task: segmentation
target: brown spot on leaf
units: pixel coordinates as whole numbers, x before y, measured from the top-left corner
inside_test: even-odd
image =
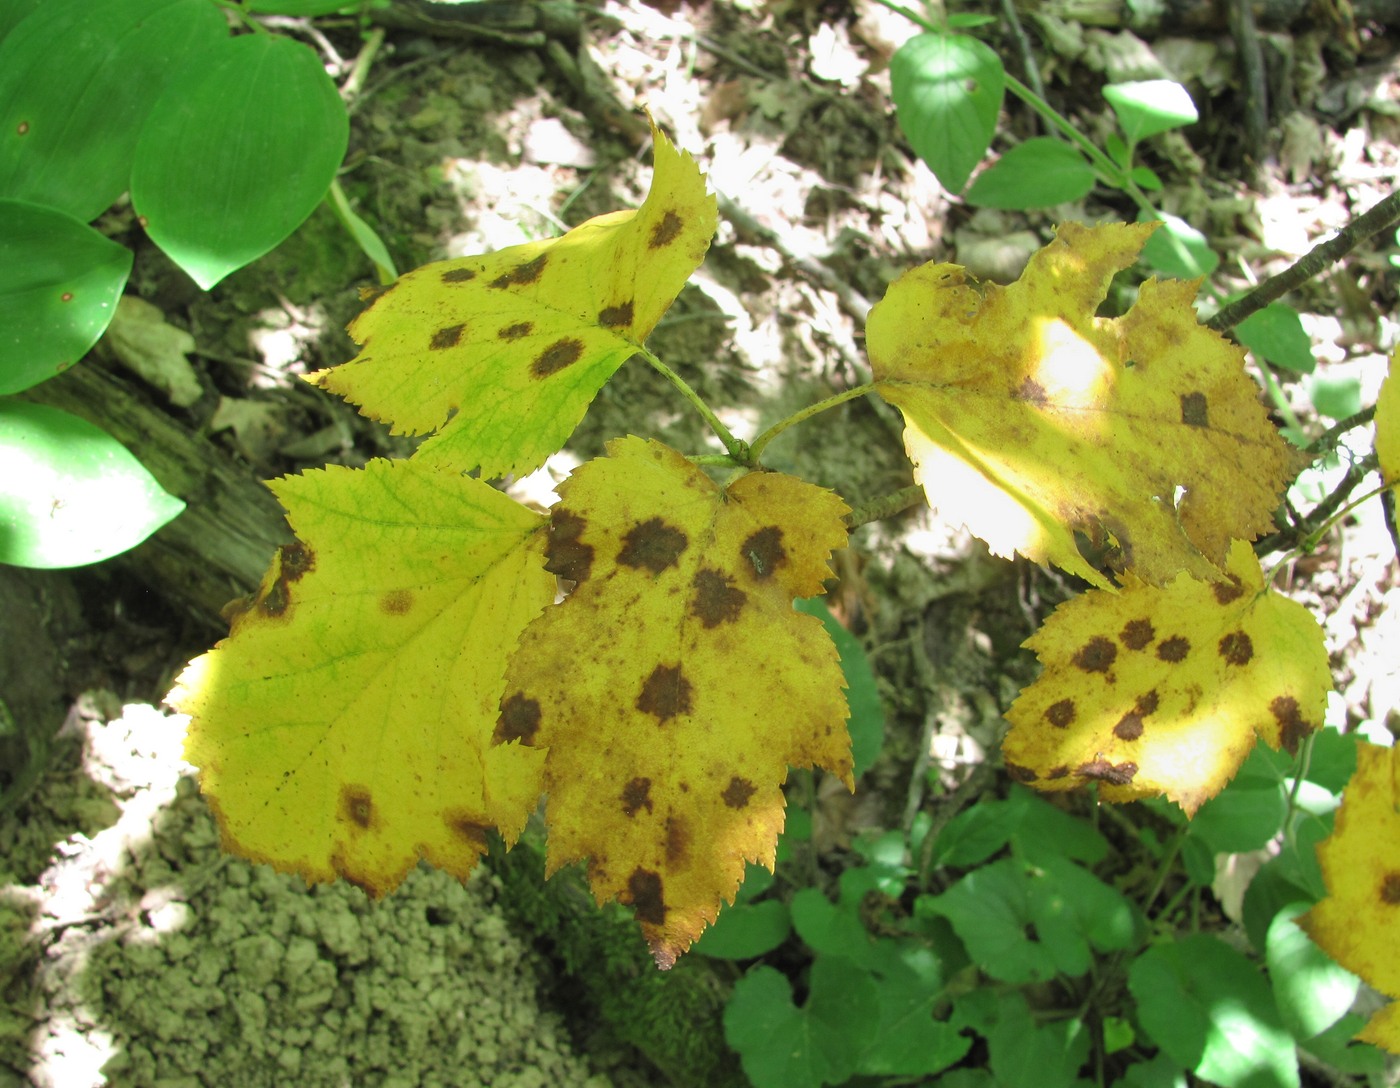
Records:
[[[618,328],[630,326],[634,319],[634,303],[631,299],[626,302],[604,308],[598,313],[597,320],[599,325],[608,328]]]
[[[675,565],[688,544],[688,538],[684,532],[659,518],[652,518],[634,526],[625,536],[617,558],[618,563],[636,569],[646,568],[655,576]]]
[[[633,871],[628,880],[627,902],[632,905],[639,920],[650,925],[659,926],[664,925],[667,908],[664,901],[662,880],[658,873],[638,867]]]
[[[1061,699],[1046,709],[1044,716],[1052,725],[1058,728],[1067,728],[1076,719],[1076,708],[1072,699]]]
[[[290,544],[282,546],[280,550],[280,578],[289,583],[298,580],[314,567],[314,552],[302,542],[296,541]]]
[[[735,586],[732,579],[718,570],[705,568],[697,572],[692,583],[696,593],[691,603],[691,612],[700,619],[705,628],[711,629],[723,623],[737,620],[747,600],[747,594]]]
[[[1123,740],[1128,741],[1136,740],[1142,735],[1144,728],[1142,716],[1137,711],[1130,711],[1122,716],[1113,729],[1114,735]]]
[[[1127,649],[1137,651],[1143,649],[1155,639],[1155,630],[1151,622],[1145,618],[1131,620],[1125,624],[1119,635],[1120,640]]]
[[[1388,906],[1400,905],[1400,872],[1391,871],[1386,873],[1381,883],[1380,894],[1381,901]]]
[[[1212,587],[1213,593],[1218,604],[1227,605],[1242,596],[1244,591],[1241,579],[1238,575],[1231,574],[1229,584],[1223,583],[1214,583]]]
[[[678,715],[690,712],[692,708],[691,697],[692,687],[679,666],[658,665],[647,678],[635,703],[637,709],[656,717],[660,725]]]
[[[1012,395],[1014,399],[1028,402],[1043,407],[1047,402],[1047,396],[1046,391],[1042,385],[1030,377],[1026,377]]]
[[[374,819],[374,808],[369,790],[365,787],[348,784],[342,787],[340,794],[340,810],[343,817],[348,819],[362,829],[369,829]]]
[[[541,722],[541,707],[537,700],[525,696],[523,692],[517,692],[502,702],[499,718],[493,734],[493,743],[502,744],[517,740],[525,744],[530,744]]]
[[[520,265],[496,278],[488,285],[494,289],[502,289],[513,286],[522,286],[531,284],[538,280],[548,262],[548,254],[545,253],[528,262]]]
[[[22,136],[27,135],[30,129],[29,121],[20,121],[16,129],[17,135]]]
[[[61,301],[65,303],[70,302],[75,298],[73,292],[65,291],[60,296]]]
[[[683,220],[673,211],[667,210],[660,222],[653,226],[648,244],[650,249],[658,249],[671,243],[679,234],[684,224]]]
[[[1138,697],[1135,704],[1135,711],[1144,717],[1153,713],[1157,710],[1160,701],[1158,691],[1152,689]]]
[[[1169,663],[1179,663],[1186,658],[1190,650],[1190,643],[1186,638],[1179,636],[1174,636],[1163,641],[1157,648],[1157,655],[1160,660]]]
[[[394,615],[404,615],[411,611],[414,601],[414,594],[408,589],[396,589],[383,594],[379,602],[380,609],[387,614]]]
[[[1070,772],[1068,765],[1057,765],[1046,773],[1046,780],[1058,780],[1068,776]]]
[[[464,322],[439,329],[433,335],[430,342],[430,350],[441,350],[454,347],[459,343],[466,328]]]
[[[483,854],[488,846],[488,837],[493,825],[481,822],[470,813],[446,811],[443,816],[445,824],[452,833]]]
[[[733,776],[721,796],[726,806],[733,809],[739,809],[747,806],[751,797],[756,791],[756,787],[748,780],[738,776]]]
[[[513,341],[530,335],[533,330],[533,322],[517,322],[499,329],[497,333],[497,338],[502,340]]]
[[[1238,666],[1246,665],[1253,658],[1253,649],[1251,637],[1240,629],[1224,635],[1220,640],[1218,646],[1218,651],[1227,663]]]
[[[580,339],[566,337],[556,341],[541,351],[531,364],[530,371],[533,378],[544,379],[562,370],[576,362],[582,355],[585,346]]]
[[[1131,783],[1138,770],[1138,764],[1128,761],[1115,765],[1102,758],[1084,763],[1075,769],[1075,773],[1085,778],[1119,786],[1125,786]]]
[[[469,268],[453,268],[442,273],[441,278],[442,282],[447,284],[464,283],[475,279],[477,272]]]
[[[1198,427],[1208,427],[1208,409],[1206,395],[1200,392],[1192,392],[1180,395],[1181,419],[1183,424]]]
[[[579,582],[586,580],[590,572],[594,554],[593,546],[580,542],[581,535],[589,526],[585,519],[556,505],[551,512],[549,536],[545,569],[559,577]]]
[[[624,786],[621,796],[623,811],[629,817],[633,817],[644,807],[650,814],[653,810],[653,803],[649,796],[651,779],[646,777],[634,777]]]
[[[740,561],[749,563],[759,580],[765,580],[773,575],[777,569],[786,559],[786,551],[782,544],[783,530],[776,526],[768,526],[749,535],[740,547]]]
[[[258,602],[258,609],[269,617],[281,617],[288,611],[290,600],[285,581],[279,578],[270,587]]]
[[[1080,648],[1072,659],[1072,663],[1083,671],[1091,673],[1106,673],[1116,660],[1117,648],[1109,639],[1097,635]]]
[[[665,822],[666,830],[666,858],[668,866],[673,869],[683,868],[688,860],[691,837],[686,821],[681,816],[668,816]]]
[[[1037,781],[1039,776],[1029,768],[1008,762],[1004,762],[1004,767],[1009,776],[1015,781],[1027,784]]]
[[[1280,726],[1280,741],[1283,748],[1291,755],[1295,755],[1299,744],[1313,729],[1301,714],[1301,709],[1296,699],[1290,696],[1281,696],[1273,699],[1270,704],[1270,712]]]

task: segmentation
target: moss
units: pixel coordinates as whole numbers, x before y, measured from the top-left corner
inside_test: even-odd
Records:
[[[713,962],[698,956],[684,956],[670,972],[657,970],[630,913],[613,903],[601,909],[595,903],[580,869],[574,866],[545,881],[541,847],[523,839],[510,853],[495,848],[487,860],[504,887],[500,907],[521,935],[533,940],[557,969],[552,1003],[570,1018],[579,1051],[593,1054],[622,1048],[636,1051],[678,1088],[748,1088],[738,1060],[723,1039],[722,1016],[730,987]]]

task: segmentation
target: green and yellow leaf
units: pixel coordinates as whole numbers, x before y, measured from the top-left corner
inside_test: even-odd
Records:
[[[1043,790],[1066,790],[1097,781],[1102,799],[1118,802],[1166,794],[1190,815],[1228,783],[1260,737],[1273,748],[1294,752],[1299,741],[1321,724],[1331,683],[1322,629],[1306,608],[1265,587],[1257,558],[1247,543],[1237,541],[1230,551],[1224,582],[1203,582],[1182,573],[1167,587],[1155,587],[1128,573],[1121,591],[1092,590],[1060,606],[1025,646],[1037,651],[1044,674],[1018,697],[1006,714],[1013,726],[1002,746],[1008,770],[1015,778]]]
[[[1318,846],[1318,857],[1329,895],[1297,920],[1312,939],[1338,963],[1393,1000],[1375,1014],[1357,1038],[1400,1055],[1400,748],[1360,743],[1357,750],[1357,769],[1344,791],[1332,834]]]
[[[1243,368],[1243,351],[1195,320],[1195,282],[1148,280],[1130,311],[1120,318],[1095,317],[1113,275],[1132,263],[1154,225],[1065,225],[1050,244],[1033,256],[1021,279],[1007,287],[976,282],[955,264],[927,264],[899,278],[869,316],[868,347],[880,393],[904,413],[906,446],[930,503],[1008,557],[1016,552],[1105,586],[1108,580],[1080,556],[1074,533],[1117,547],[1118,566],[1157,586],[1184,570],[1199,578],[1217,578],[1232,539],[1248,539],[1272,527],[1270,515],[1295,465],[1288,448],[1269,421]]]
[[[512,842],[538,801],[544,753],[518,745],[492,746],[507,657],[527,624],[554,599],[555,579],[544,570],[545,520],[482,482],[414,461],[373,460],[362,470],[331,467],[272,482],[298,540],[279,551],[254,598],[234,617],[230,636],[185,669],[168,701],[191,716],[185,751],[218,818],[226,847],[243,856],[321,882],[344,876],[377,896],[393,890],[420,858],[463,878],[485,849],[485,830],[495,826]]]
[[[436,431],[415,456],[435,459],[465,472],[478,468],[486,478],[531,471],[562,446],[603,384],[640,347],[704,256],[717,224],[716,203],[694,161],[654,128],[655,166],[651,191],[640,209],[600,215],[556,239],[512,247],[495,253],[433,263],[403,276],[350,325],[350,333],[363,350],[351,362],[310,375],[308,380],[361,406],[363,413],[392,425],[394,433],[418,435]]]
[[[548,871],[587,857],[590,883],[600,903],[614,897],[633,906],[658,964],[668,967],[714,919],[722,901],[732,901],[748,859],[772,866],[785,805],[781,788],[789,766],[824,766],[852,786],[852,766],[839,659],[819,619],[794,611],[793,599],[820,593],[831,551],[845,544],[844,505],[833,493],[782,474],[754,471],[723,488],[678,453],[655,441],[627,438],[610,442],[608,455],[581,466],[560,488],[561,502],[552,509],[548,569],[576,584],[567,599],[529,625],[508,668],[497,738],[546,747]]]
[[[1400,347],[1392,352],[1387,375],[1378,394],[1374,419],[1376,434],[1375,446],[1382,480],[1387,484],[1400,485]]]

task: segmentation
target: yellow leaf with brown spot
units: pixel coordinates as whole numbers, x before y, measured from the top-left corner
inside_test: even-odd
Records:
[[[1382,384],[1376,403],[1374,420],[1376,431],[1375,446],[1381,475],[1384,483],[1400,485],[1400,347],[1392,352],[1387,376]]]
[[[1378,1011],[1357,1037],[1400,1055],[1400,748],[1359,743],[1356,770],[1346,787],[1331,835],[1318,846],[1318,856],[1328,895],[1298,920],[1311,939],[1341,965],[1393,1000]]]
[[[1133,307],[1120,318],[1095,317],[1113,274],[1133,263],[1153,224],[1063,225],[1051,243],[1034,255],[1019,281],[1006,287],[976,282],[955,264],[927,264],[900,277],[869,315],[867,343],[880,394],[904,414],[906,447],[931,505],[987,542],[995,554],[1049,562],[1102,587],[1108,580],[1079,554],[1074,532],[1116,548],[1115,564],[1158,586],[1185,570],[1200,578],[1216,578],[1232,539],[1248,539],[1272,527],[1271,514],[1294,467],[1294,458],[1259,404],[1256,388],[1244,372],[1242,350],[1195,321],[1195,282],[1148,280]]]
[[[586,856],[590,882],[600,903],[614,897],[633,906],[658,965],[670,966],[737,891],[747,859],[772,867],[785,804],[780,787],[790,766],[825,766],[850,787],[852,765],[838,656],[819,619],[794,611],[793,598],[821,593],[831,551],[846,543],[845,504],[831,492],[782,474],[752,471],[723,488],[677,452],[655,441],[627,438],[609,443],[609,455],[583,465],[560,487],[561,501],[551,511],[549,570],[576,583],[567,599],[532,622],[508,668],[497,738],[545,746],[549,872]]]
[[[363,350],[351,362],[310,375],[310,381],[359,405],[366,415],[391,424],[395,433],[417,435],[437,431],[416,453],[468,471],[479,467],[486,478],[531,471],[562,446],[603,384],[642,344],[705,255],[717,223],[716,204],[690,154],[679,151],[654,127],[654,177],[649,195],[639,209],[597,216],[555,239],[512,247],[495,253],[432,263],[404,276],[377,297],[348,330]]]
[[[1002,745],[1007,768],[1014,778],[1043,790],[1065,790],[1097,781],[1102,799],[1119,802],[1166,794],[1190,815],[1227,785],[1258,739],[1293,753],[1301,739],[1321,724],[1331,680],[1322,629],[1307,609],[1265,587],[1258,561],[1247,543],[1237,540],[1230,550],[1224,582],[1204,582],[1182,574],[1166,587],[1154,587],[1129,573],[1120,592],[1092,590],[1060,606],[1024,646],[1035,650],[1044,668],[1042,676],[1019,695],[1006,714],[1013,726]]]
[[[230,636],[186,668],[168,702],[191,716],[185,751],[221,824],[225,846],[241,855],[320,882],[344,876],[377,896],[392,891],[420,858],[464,878],[484,850],[488,827],[513,840],[538,802],[543,753],[519,745],[491,746],[507,659],[526,625],[554,599],[555,579],[544,570],[545,520],[482,482],[416,462],[373,460],[361,470],[332,467],[272,482],[298,540],[279,552],[255,596],[233,619]]]

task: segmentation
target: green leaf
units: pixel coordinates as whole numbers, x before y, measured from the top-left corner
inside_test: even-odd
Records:
[[[972,1044],[972,1039],[962,1034],[956,1025],[934,1018],[934,1010],[946,1002],[938,960],[929,949],[912,944],[901,946],[900,970],[881,972],[879,979],[879,1028],[869,1035],[859,1058],[857,1072],[867,1076],[924,1076],[943,1070],[966,1055]]]
[[[1356,1041],[1354,1037],[1365,1027],[1369,1019],[1368,1014],[1346,1014],[1331,1027],[1303,1044],[1303,1049],[1319,1058],[1329,1066],[1344,1074],[1367,1078],[1367,1084],[1383,1084],[1382,1075],[1388,1063],[1387,1055],[1375,1046]]]
[[[1282,1024],[1267,983],[1255,965],[1214,936],[1198,934],[1150,948],[1135,960],[1129,971],[1129,988],[1137,1003],[1139,1022],[1168,1055],[1203,1079],[1226,1088],[1299,1088],[1299,1075],[1293,1041]]]
[[[1159,1053],[1150,1061],[1135,1064],[1129,1067],[1122,1078],[1116,1084],[1117,1088],[1188,1088],[1185,1072],[1180,1065],[1171,1059],[1168,1055]]]
[[[185,503],[166,493],[132,454],[105,432],[78,417],[48,406],[9,400],[0,401],[0,550],[0,562],[35,568],[73,567],[95,562],[131,549],[182,511]]]
[[[247,11],[259,14],[274,14],[292,16],[310,17],[327,15],[346,10],[359,9],[362,5],[361,0],[246,0]]]
[[[958,193],[988,149],[995,128],[1004,92],[1005,73],[998,55],[985,44],[969,36],[926,33],[910,39],[896,51],[891,61],[891,92],[899,125],[917,154],[925,161],[945,188]]]
[[[847,727],[851,737],[854,775],[858,778],[872,765],[883,749],[885,732],[884,714],[875,677],[862,644],[831,612],[822,597],[794,601],[798,610],[821,619],[839,654],[849,712]]]
[[[1348,418],[1361,410],[1360,380],[1352,376],[1315,375],[1310,381],[1308,390],[1314,409],[1321,414],[1337,420]]]
[[[343,103],[314,52],[299,43],[262,33],[228,40],[195,70],[187,70],[156,104],[140,138],[132,178],[132,200],[153,240],[204,289],[274,248],[309,216],[325,194],[345,153],[349,122]]]
[[[1162,132],[1194,123],[1199,115],[1186,89],[1180,84],[1170,80],[1162,79],[1111,84],[1104,87],[1103,93],[1113,109],[1130,144]]]
[[[1281,830],[1287,814],[1287,801],[1281,781],[1265,773],[1248,773],[1251,767],[1257,772],[1265,772],[1267,756],[1252,753],[1244,767],[1221,793],[1203,804],[1190,822],[1188,835],[1203,841],[1213,853],[1239,853],[1262,848]]]
[[[133,254],[73,217],[54,209],[17,201],[0,201],[0,329],[0,394],[15,393],[42,382],[78,362],[103,333],[111,319],[132,266]]]
[[[1160,218],[1164,225],[1156,230],[1143,247],[1142,258],[1155,271],[1172,278],[1189,279],[1209,275],[1219,265],[1219,257],[1210,247],[1205,236],[1178,217],[1164,213]],[[1147,221],[1149,217],[1144,215],[1139,221]]]
[[[6,4],[0,8],[0,42],[4,39],[14,28],[30,14],[41,6],[44,0],[7,0]]]
[[[350,206],[342,189],[338,183],[332,183],[327,198],[329,206],[361,250],[374,264],[380,284],[386,286],[398,279],[398,273],[385,243],[378,233],[360,216]]]
[[[694,951],[718,959],[746,959],[759,956],[781,945],[791,933],[788,908],[782,901],[770,899],[751,904],[738,903],[721,907],[715,924],[704,932],[701,937],[692,947]]]
[[[1163,189],[1163,182],[1156,172],[1145,166],[1139,166],[1132,169],[1130,173],[1131,180],[1141,188],[1150,192],[1155,192]]]
[[[1333,1025],[1349,1010],[1360,986],[1360,979],[1328,957],[1293,920],[1312,905],[1307,903],[1294,903],[1277,914],[1270,925],[1266,940],[1266,961],[1277,1004],[1286,1025],[1295,1038],[1302,1040],[1310,1039]]]
[[[84,0],[80,3],[48,3],[37,8],[0,43],[0,197],[31,201],[57,208],[84,222],[92,220],[128,189],[135,147],[150,109],[183,66],[171,59],[196,58],[228,37],[220,9],[206,0]]]
[[[1019,993],[1002,994],[995,1025],[988,1035],[989,1063],[1000,1088],[1070,1088],[1081,1083],[1077,1074],[1089,1057],[1090,1045],[1089,1032],[1078,1018],[1070,1018],[1046,1024],[1037,1024],[1024,998]]]
[[[816,1088],[845,1081],[854,1073],[863,1038],[879,1020],[879,993],[870,974],[841,957],[819,956],[811,967],[808,1002],[800,1009],[794,1007],[790,983],[779,971],[767,966],[758,967],[736,983],[723,1017],[726,1040],[740,1054],[744,1070],[755,1088]]]
[[[1020,210],[1045,207],[1080,199],[1090,192],[1096,181],[1095,173],[1083,156],[1067,142],[1050,137],[1033,137],[1010,149],[974,181],[965,198],[971,204],[988,207]]]
[[[1234,333],[1237,339],[1251,351],[1278,366],[1297,373],[1311,373],[1316,365],[1309,336],[1303,328],[1299,314],[1288,304],[1275,302],[1246,318],[1235,326]]]

